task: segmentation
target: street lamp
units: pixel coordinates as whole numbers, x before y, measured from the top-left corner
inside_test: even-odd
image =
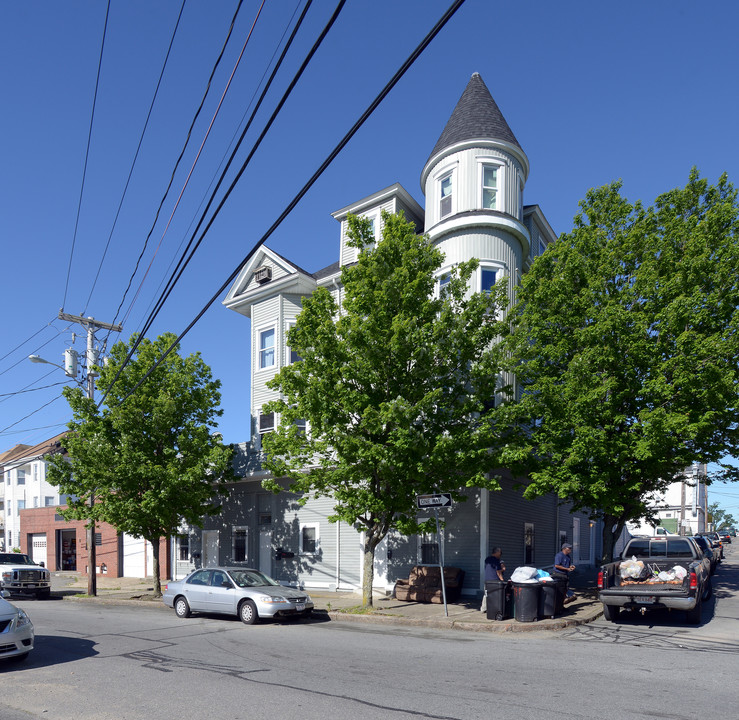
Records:
[[[88,596],[96,596],[96,560],[95,527],[94,519],[92,517],[87,529],[88,563]],[[67,376],[73,379],[81,387],[85,388],[85,383],[77,379],[77,352],[70,348],[65,351],[65,366],[54,363],[34,354],[28,356],[29,360],[34,363],[48,364],[63,370]],[[88,362],[87,387],[87,397],[94,401],[94,375]],[[91,492],[89,502],[91,508],[94,504],[94,493]]]

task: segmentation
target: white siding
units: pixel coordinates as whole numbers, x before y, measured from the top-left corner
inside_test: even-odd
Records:
[[[262,261],[259,267],[270,267],[272,270],[272,282],[280,278],[290,274],[285,268],[274,262],[269,256],[263,256]],[[253,290],[260,287],[260,284],[255,281],[253,273],[247,283],[246,287],[241,289],[241,293]]]
[[[346,244],[347,236],[348,224],[346,219],[341,221],[341,240],[340,263],[342,266],[356,262],[357,258],[357,252],[356,248],[350,247]],[[376,206],[364,210],[360,215],[367,216],[377,213],[379,219],[379,213],[383,210],[393,214],[396,210],[396,198],[390,198],[385,202]],[[382,233],[382,224],[381,220],[375,228],[378,233]]]

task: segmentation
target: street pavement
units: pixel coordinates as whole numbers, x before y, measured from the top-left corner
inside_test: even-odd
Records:
[[[498,633],[541,631],[555,631],[591,622],[602,615],[602,605],[597,599],[596,579],[597,568],[577,569],[570,578],[570,589],[575,592],[575,600],[565,605],[561,616],[530,622],[520,622],[511,617],[502,621],[488,620],[485,613],[480,611],[480,599],[464,598],[457,602],[445,605],[435,603],[403,602],[391,597],[375,596],[373,609],[368,611],[361,607],[361,596],[355,593],[307,590],[315,605],[314,614],[327,616],[333,620],[345,622],[392,624],[422,627]],[[87,597],[87,576],[79,573],[57,572],[52,574],[52,593],[67,600],[90,603],[158,605],[171,612],[160,599],[153,596],[154,587],[152,578],[117,578],[99,574],[97,580],[97,598]]]

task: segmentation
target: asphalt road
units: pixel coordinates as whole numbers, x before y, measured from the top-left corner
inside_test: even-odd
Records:
[[[697,718],[710,714],[712,708],[733,709],[739,701],[739,544],[733,545],[714,579],[715,599],[705,605],[702,625],[686,626],[683,613],[638,616],[613,625],[602,620],[567,631],[502,635],[330,621],[267,623],[248,627],[235,620],[209,616],[180,620],[167,608],[28,599],[16,601],[32,616],[37,636],[36,648],[25,664],[0,663],[0,720],[51,718],[55,720],[227,719],[277,718],[281,720],[328,718],[453,719],[486,718]]]

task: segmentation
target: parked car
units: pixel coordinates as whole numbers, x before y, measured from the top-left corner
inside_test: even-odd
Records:
[[[718,531],[718,534],[720,538],[722,543],[731,544],[732,540],[731,539],[731,535],[728,529],[723,529]]]
[[[717,532],[709,532],[704,535],[712,542],[714,548],[719,554],[719,560],[723,560],[724,558],[723,544]]]
[[[9,596],[9,592],[0,590],[0,659],[11,659],[20,661],[25,659],[34,646],[34,628],[29,617],[25,611],[12,605],[4,598]]]
[[[711,541],[702,535],[697,535],[693,537],[693,539],[703,551],[705,555],[709,558],[711,565],[711,574],[714,574],[720,559],[719,557],[719,553],[713,549]]]
[[[50,597],[51,583],[49,570],[35,563],[28,555],[19,553],[0,553],[0,580],[4,585],[5,589],[11,593],[25,595],[32,594],[41,599]]]
[[[309,595],[302,591],[284,586],[256,569],[233,567],[214,567],[196,570],[182,580],[168,583],[163,591],[163,601],[169,607],[173,607],[178,617],[187,618],[193,612],[218,613],[236,615],[246,624],[252,624],[263,618],[290,617],[309,617],[314,605]]]

